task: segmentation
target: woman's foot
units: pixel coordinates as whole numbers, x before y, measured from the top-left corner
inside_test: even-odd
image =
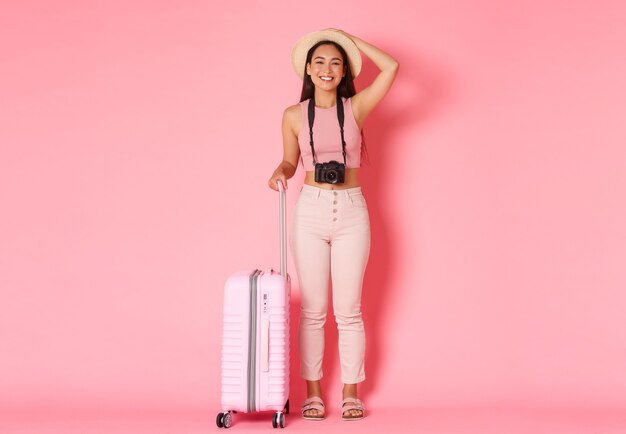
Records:
[[[350,398],[350,397],[343,400],[342,405],[342,420],[356,420],[363,419],[364,415],[364,406],[361,400],[357,398]]]
[[[357,384],[344,384],[343,392],[342,413],[342,420],[356,420],[364,418],[364,407],[362,401],[357,398]]]
[[[323,420],[325,415],[325,407],[323,402],[321,398],[317,396],[313,396],[306,399],[303,404],[302,409],[302,413],[303,419],[308,420]]]
[[[324,404],[321,398],[322,393],[321,390],[321,384],[319,380],[317,381],[307,381],[307,398],[304,403],[302,409],[302,415],[305,420],[322,420],[325,415],[325,411]]]

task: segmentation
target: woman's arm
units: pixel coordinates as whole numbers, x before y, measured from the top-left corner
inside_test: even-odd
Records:
[[[388,92],[395,78],[400,65],[397,60],[387,53],[357,37],[349,34],[340,30],[330,29],[341,32],[346,36],[352,39],[361,52],[366,56],[379,68],[380,72],[370,85],[352,97],[352,106],[354,115],[358,125],[362,126],[365,119]]]
[[[278,191],[277,180],[281,180],[286,190],[287,187],[287,179],[293,177],[296,171],[300,152],[298,141],[298,135],[301,113],[299,104],[287,108],[283,115],[282,125],[283,147],[283,159],[270,178],[268,182],[270,188]]]

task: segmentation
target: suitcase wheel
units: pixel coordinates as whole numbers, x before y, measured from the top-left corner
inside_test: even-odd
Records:
[[[278,428],[279,425],[281,429],[285,427],[285,414],[281,412],[278,412],[273,415],[272,420],[272,424],[273,428]]]
[[[228,413],[220,413],[218,414],[216,419],[216,423],[219,428],[229,428],[232,424],[232,416],[230,412],[226,412]]]

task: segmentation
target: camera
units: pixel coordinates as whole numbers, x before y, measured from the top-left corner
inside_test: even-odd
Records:
[[[315,182],[324,183],[335,184],[339,184],[344,183],[345,177],[345,165],[334,160],[324,163],[317,163],[315,166]]]

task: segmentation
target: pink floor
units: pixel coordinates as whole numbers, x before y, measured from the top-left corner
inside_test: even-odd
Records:
[[[290,432],[318,432],[323,429],[325,433],[387,433],[486,434],[626,434],[626,412],[622,410],[582,409],[509,409],[479,408],[442,409],[408,408],[400,410],[378,408],[369,410],[366,419],[356,422],[339,421],[339,411],[331,411],[324,422],[303,421],[294,413],[288,416],[286,429]],[[66,412],[62,414],[47,412],[0,413],[0,433],[5,434],[88,434],[92,433],[139,434],[171,434],[224,432],[215,425],[216,412],[205,412],[169,414],[138,410],[134,412]],[[229,432],[277,432],[271,426],[271,413],[259,415],[236,414]]]

